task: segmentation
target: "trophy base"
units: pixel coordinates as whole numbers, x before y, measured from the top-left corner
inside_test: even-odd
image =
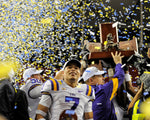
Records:
[[[90,60],[91,59],[99,59],[112,58],[111,53],[111,52],[115,53],[115,51],[105,51],[101,52],[93,52],[89,53],[88,59]],[[123,57],[129,57],[135,53],[134,50],[130,50],[126,51],[117,51],[122,53],[120,54],[125,56]]]

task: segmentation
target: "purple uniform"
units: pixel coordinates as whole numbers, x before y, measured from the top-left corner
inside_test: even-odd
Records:
[[[110,81],[107,83],[103,85],[92,85],[92,86],[95,90],[95,101],[93,103],[93,108],[92,106],[93,112],[94,120],[117,120],[115,113],[115,111],[112,101],[111,101],[114,96],[114,95],[119,87],[120,87],[123,82],[124,78],[124,71],[121,67],[121,64],[117,64],[115,68],[115,74],[111,81]]]

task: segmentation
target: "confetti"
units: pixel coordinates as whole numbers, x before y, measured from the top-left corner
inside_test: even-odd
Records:
[[[125,26],[122,25],[118,26],[119,32],[118,30],[119,39],[120,41],[129,40],[133,38],[133,36],[137,37],[140,42],[140,4],[137,0],[128,2],[131,4],[127,5],[123,0],[118,6],[120,6],[119,10],[115,8],[110,0],[104,1],[100,0],[95,2],[94,0],[87,1],[77,0],[55,0],[51,1],[47,0],[1,0],[0,5],[0,51],[1,61],[6,61],[7,59],[14,58],[22,67],[18,73],[16,81],[22,83],[22,77],[20,73],[24,71],[27,67],[35,67],[39,68],[48,69],[51,75],[54,76],[55,72],[62,68],[63,65],[72,54],[76,54],[80,60],[83,57],[79,55],[83,47],[83,41],[87,40],[91,42],[100,42],[100,38],[99,23],[110,22],[117,22],[125,23]],[[146,0],[143,3],[144,12],[143,13],[143,25],[144,27],[143,32],[144,38],[143,43],[146,47],[150,42],[149,32],[150,30],[150,25],[149,21],[150,17],[150,1]]]

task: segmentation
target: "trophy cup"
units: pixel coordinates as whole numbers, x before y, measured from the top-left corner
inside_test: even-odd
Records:
[[[121,54],[125,56],[125,57],[129,57],[135,53],[135,51],[138,52],[138,49],[137,40],[138,39],[134,38],[131,40],[123,41],[119,41],[118,37],[117,28],[118,27],[113,27],[113,23],[103,23],[99,25],[100,27],[100,43],[88,42],[86,39],[84,45],[86,45],[86,47],[89,51],[89,55],[88,58],[89,60],[92,59],[110,58],[112,58],[111,53],[112,52],[118,51],[122,53]]]

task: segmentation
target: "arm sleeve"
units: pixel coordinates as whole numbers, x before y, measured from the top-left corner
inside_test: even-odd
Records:
[[[38,109],[36,111],[37,116],[38,114],[42,116],[42,117],[46,117],[48,110],[50,107],[52,103],[52,100],[50,96],[48,95],[42,95],[42,97],[39,103]],[[42,106],[42,107],[39,106],[43,105]]]
[[[107,83],[103,85],[103,88],[105,93],[110,100],[112,100],[112,99],[114,96],[118,88],[120,87],[124,80],[124,71],[121,67],[121,64],[120,63],[116,65],[115,70],[115,74],[111,81],[110,81]]]
[[[116,67],[115,67],[115,74],[113,78],[117,78],[118,79],[118,81],[115,81],[112,79],[113,80],[113,83],[117,83],[118,84],[118,89],[120,87],[124,80],[124,76],[126,75],[124,74],[124,70],[121,68],[121,64],[120,63],[116,65]],[[118,82],[118,83],[117,82]],[[115,84],[114,84],[115,85]]]
[[[85,106],[85,112],[84,110],[85,113],[90,112],[92,112],[92,101],[89,101]]]
[[[51,80],[47,80],[43,85],[41,90],[42,92],[46,92],[51,93],[51,91],[55,91],[59,90],[59,85],[58,81],[54,79],[49,79]],[[61,81],[60,80],[60,82],[61,82]]]
[[[49,108],[51,106],[52,102],[52,97],[49,95],[42,95],[41,99],[39,103],[40,104],[44,106]]]
[[[41,97],[41,85],[37,86],[30,91],[29,92],[30,97],[35,98]]]

